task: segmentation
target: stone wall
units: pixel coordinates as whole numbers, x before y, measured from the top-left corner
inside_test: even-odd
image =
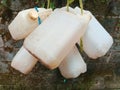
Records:
[[[112,47],[107,54],[103,57],[99,58],[95,60],[92,60],[85,55],[84,59],[87,64],[88,68],[87,72],[86,73],[81,75],[77,78],[75,79],[70,79],[66,80],[66,79],[62,77],[58,69],[52,70],[52,71],[47,69],[39,63],[38,62],[31,73],[27,75],[24,75],[17,71],[13,69],[10,65],[11,61],[13,57],[22,45],[23,41],[23,40],[19,41],[15,41],[12,39],[8,30],[8,26],[9,24],[17,14],[20,10],[35,6],[36,5],[42,5],[40,2],[36,2],[31,0],[14,0],[12,1],[8,0],[7,4],[10,6],[4,6],[1,8],[0,15],[0,90],[51,90],[102,90],[119,90],[120,88],[120,6],[120,2],[116,0],[100,0],[103,1],[97,0],[84,0],[84,7],[92,12],[100,22],[113,37],[114,39],[114,43]],[[54,7],[60,7],[65,5],[65,0],[53,0],[54,2]],[[77,5],[79,5],[77,0],[76,2],[72,4],[73,7]],[[40,1],[43,2],[42,0]]]

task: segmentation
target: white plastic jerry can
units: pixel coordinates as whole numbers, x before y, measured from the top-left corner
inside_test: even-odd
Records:
[[[24,10],[19,12],[18,14],[8,27],[13,39],[18,40],[23,39],[29,35],[38,25],[38,15],[40,17],[41,21],[42,21],[48,17],[52,12],[52,9],[38,8],[39,12],[38,12],[33,8],[31,9]]]
[[[113,39],[110,35],[105,29],[92,14],[88,11],[85,11],[84,9],[84,13],[90,13],[92,18],[91,19],[88,25],[88,27],[86,31],[86,32],[82,38],[83,42],[83,49],[88,56],[93,59],[95,59],[99,57],[104,56],[108,51],[112,45],[113,43]],[[80,14],[81,12],[80,13],[80,8],[78,7],[77,6],[74,10],[75,12]]]
[[[12,67],[21,72],[25,74],[27,74],[31,71],[35,64],[36,62],[37,64],[37,59],[33,56],[27,51],[26,50],[23,46],[18,52],[14,58],[11,64]],[[72,56],[74,58],[69,58],[69,56],[71,57],[70,55],[65,58],[64,60],[63,63],[65,61],[69,61],[73,59],[74,60],[74,62],[78,62],[79,61],[75,60],[74,59],[78,59],[79,56],[79,54],[77,54],[78,56],[74,55],[76,56],[72,55]],[[74,9],[70,8],[70,12],[72,12],[73,14]],[[19,60],[21,56],[22,54],[22,59],[20,62]],[[71,53],[72,54],[73,51],[74,53],[75,48]],[[80,67],[82,66],[78,66],[78,70],[79,68]],[[65,11],[67,9],[65,8],[64,8]],[[76,76],[72,76],[70,77],[74,77]],[[61,9],[62,10],[64,9],[63,8]],[[77,49],[76,52],[78,52]],[[80,58],[79,58],[80,60],[82,59]],[[67,60],[65,60],[65,59],[69,59]],[[27,64],[28,66],[29,67],[26,66]],[[31,58],[30,60],[28,59]],[[75,73],[74,71],[73,73]],[[78,73],[80,73],[79,71]]]
[[[15,56],[12,61],[11,66],[15,69],[25,74],[28,74],[32,69],[34,67],[38,60],[34,57],[22,46],[21,48]]]
[[[87,70],[87,66],[79,52],[75,46],[71,51],[67,57],[65,57],[65,58],[61,63],[59,66],[59,69],[63,77],[68,78],[74,78],[78,77],[81,73],[85,73]]]
[[[90,15],[76,15],[72,13],[57,9],[39,26],[25,39],[24,43],[24,47],[32,54],[36,57],[46,66],[51,69],[57,68],[61,62],[68,54],[77,41],[80,39],[82,31],[83,32],[87,27],[88,22],[89,24],[90,19]]]

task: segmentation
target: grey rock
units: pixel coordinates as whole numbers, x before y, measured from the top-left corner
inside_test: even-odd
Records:
[[[5,56],[4,49],[2,48],[0,48],[0,61],[4,61],[5,60]]]
[[[4,43],[2,37],[0,35],[0,48],[4,46]]]
[[[117,22],[119,20],[116,18],[106,18],[102,20],[101,21],[102,24],[109,33],[113,33]]]
[[[3,61],[12,61],[13,59],[13,58],[18,51],[20,49],[16,48],[18,49],[14,48],[15,49],[11,52],[5,52],[5,60]]]
[[[0,24],[0,30],[8,30],[8,25]]]
[[[8,73],[9,72],[8,67],[8,65],[2,62],[0,62],[0,73]]]
[[[100,90],[105,88],[105,82],[103,77],[96,77],[93,81],[93,83],[91,87],[90,86],[90,90]]]
[[[112,59],[111,57],[110,63],[119,63],[120,65],[120,52],[113,52],[112,55]]]
[[[10,9],[14,11],[19,11],[19,10],[23,9],[22,5],[20,1],[21,0],[11,0],[11,4]]]
[[[9,52],[5,50],[3,49],[5,48],[0,48],[0,61],[12,61],[13,58],[19,49],[20,48],[15,48],[11,51],[13,52]]]
[[[112,12],[116,15],[120,15],[120,1],[119,0],[115,2]]]

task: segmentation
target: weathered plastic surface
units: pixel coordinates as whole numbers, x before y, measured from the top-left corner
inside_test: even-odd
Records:
[[[33,19],[29,16],[29,12],[32,10],[34,10],[34,7],[33,9],[29,9],[25,10],[19,12],[18,14],[8,27],[13,39],[18,40],[23,39],[29,35],[38,25],[38,19]],[[51,15],[52,9],[38,8],[39,11],[38,14],[40,17],[41,21],[42,21],[49,16],[50,13]]]
[[[95,59],[99,57],[104,56],[108,51],[112,45],[113,44],[113,40],[109,33],[105,30],[105,29],[91,13],[91,18],[92,17],[88,25],[88,27],[86,31],[86,32],[82,38],[83,42],[83,48],[86,54],[91,58]],[[80,13],[80,9],[81,8],[77,7],[74,9],[76,13]],[[83,12],[88,12],[90,13],[89,11],[85,11]]]
[[[26,74],[29,73],[32,69],[34,67],[35,64],[35,62],[37,63],[37,61],[36,58],[34,58],[34,56],[32,57],[32,55],[29,55],[30,53],[29,52],[26,52],[26,50],[22,47],[21,50],[19,52],[21,51],[22,53],[27,53],[28,55],[25,56],[25,59],[22,60],[25,60],[25,61],[21,61],[21,62],[19,62],[19,64],[25,63],[26,60],[26,56],[27,58],[31,58],[32,57],[32,59],[31,60],[27,60],[28,65],[30,67],[24,68],[24,70],[23,69],[21,70],[21,68],[23,68],[24,66],[23,67],[20,66],[19,67],[18,66],[17,67],[15,65],[12,66],[14,68],[20,71],[22,71],[22,73],[26,73]],[[63,62],[65,61],[72,61],[72,59],[75,60],[75,62],[79,62],[74,59],[78,59],[79,56],[80,56],[78,53],[77,56],[76,55],[74,56],[74,51],[75,49],[71,51],[70,55],[67,56],[67,58],[65,58]],[[17,64],[16,62],[17,62],[17,60],[19,60],[19,55],[21,56],[21,53],[19,53],[19,55],[17,54],[17,56],[18,58],[16,58],[15,60],[12,61],[12,65],[13,63]],[[74,10],[73,8],[70,8],[70,12],[73,12]],[[61,10],[66,10],[66,7],[61,9]],[[31,62],[33,58],[33,61],[34,63],[33,64],[31,64],[32,62]],[[72,56],[72,58],[70,58],[72,53],[73,54]],[[74,78],[75,76],[71,76],[71,79],[73,77]],[[78,66],[78,69],[79,69],[79,67],[81,67],[81,66]],[[78,72],[78,75],[79,75],[79,73],[82,71]],[[80,53],[77,50],[76,52]],[[62,65],[61,66],[66,67]],[[73,72],[73,75],[75,72]],[[81,60],[81,58],[79,58]],[[61,70],[61,72],[63,71]],[[71,59],[69,60],[69,59]],[[72,74],[72,72],[71,73]],[[29,53],[29,54],[28,53]],[[34,60],[35,60],[35,61]],[[29,63],[30,63],[30,64]],[[24,65],[24,64],[23,64]],[[67,67],[67,66],[66,66]]]
[[[24,46],[27,50],[35,56],[46,66],[51,69],[57,68],[61,62],[68,54],[78,40],[80,39],[81,35],[86,28],[87,28],[87,24],[88,24],[90,19],[90,15],[77,15],[61,10],[59,10],[57,9],[39,26],[25,39]]]
[[[12,67],[17,70],[25,74],[28,74],[32,69],[34,67],[38,60],[34,57],[22,46],[20,50],[18,52],[13,59],[12,63],[11,64]]]
[[[76,47],[74,47],[69,54],[62,62],[59,67],[59,69],[63,77],[68,78],[74,78],[78,77],[81,73],[85,73],[87,71],[87,67],[86,64],[83,59]]]
[[[68,12],[75,14],[77,14],[74,10],[74,8],[70,7],[69,6],[69,11]],[[67,9],[66,5],[65,7],[59,8],[62,9],[60,10],[67,11]]]

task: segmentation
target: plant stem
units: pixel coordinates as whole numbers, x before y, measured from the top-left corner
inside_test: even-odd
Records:
[[[80,42],[80,51],[83,52],[83,42],[81,37]]]
[[[81,10],[81,14],[83,15],[83,4],[82,0],[79,0],[79,2]]]
[[[69,0],[67,0],[67,11],[69,11]]]
[[[47,0],[47,10],[50,6],[50,0]]]
[[[73,0],[67,0],[67,6],[66,4],[67,8],[67,11],[69,11],[69,5],[73,3],[75,1]]]
[[[79,0],[79,2],[81,10],[81,14],[83,15],[83,4],[82,0]],[[82,53],[83,49],[83,42],[81,38],[80,40],[80,50]]]

